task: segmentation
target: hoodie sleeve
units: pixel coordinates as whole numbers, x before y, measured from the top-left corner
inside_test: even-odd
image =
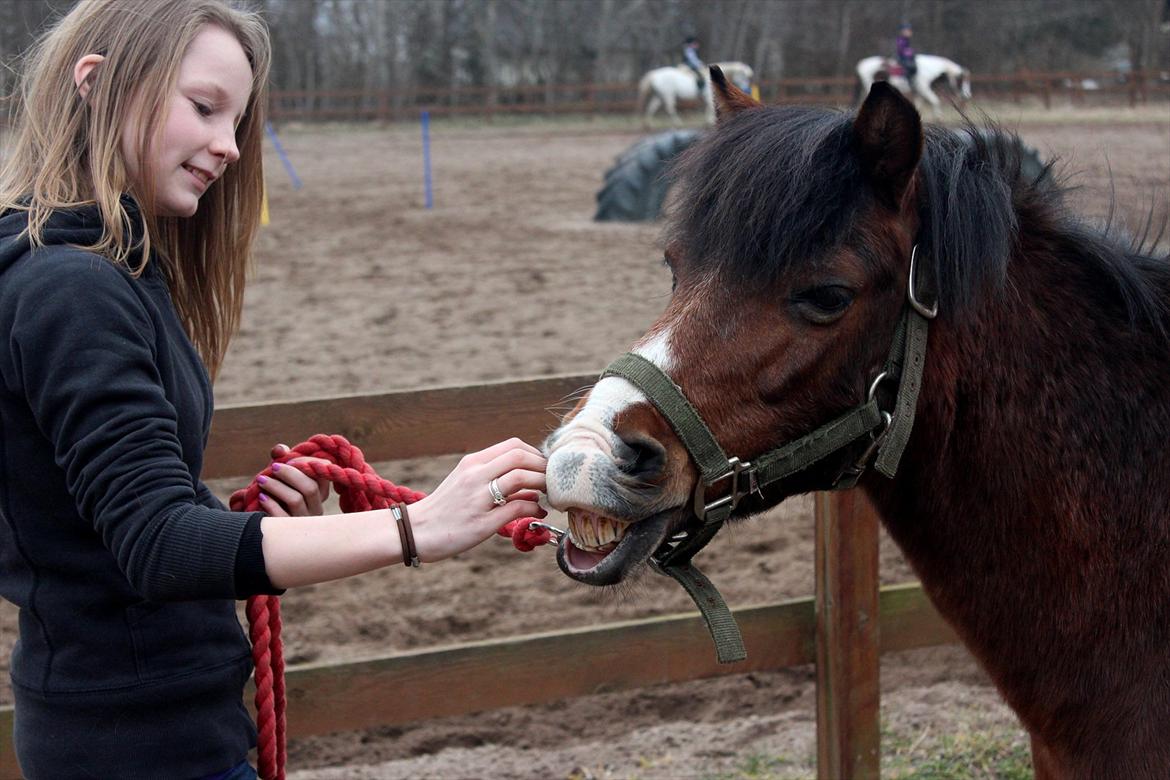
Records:
[[[262,518],[259,513],[253,513],[249,518],[236,553],[235,566],[235,577],[237,598],[246,598],[255,594],[281,595],[286,591],[274,587],[268,577],[264,563],[262,543],[263,537],[260,522]],[[218,509],[227,509],[203,482],[199,481],[196,485],[196,500],[201,505]]]
[[[80,517],[94,527],[133,587],[143,598],[154,601],[239,597],[235,575],[237,552],[251,515],[226,511],[199,494],[183,457],[178,436],[178,414],[166,396],[155,353],[156,326],[132,278],[103,259],[80,251],[59,249],[49,272],[23,274],[9,342],[11,360],[38,425],[51,444]]]

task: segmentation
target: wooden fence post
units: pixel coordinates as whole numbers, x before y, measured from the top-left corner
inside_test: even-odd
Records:
[[[876,780],[880,773],[878,590],[878,521],[874,508],[859,490],[817,493],[815,499],[816,654],[817,664],[817,760],[819,780]]]

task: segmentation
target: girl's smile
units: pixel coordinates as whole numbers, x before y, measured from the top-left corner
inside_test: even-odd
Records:
[[[208,186],[217,178],[217,175],[184,163],[184,167],[200,185],[200,192],[205,191]]]

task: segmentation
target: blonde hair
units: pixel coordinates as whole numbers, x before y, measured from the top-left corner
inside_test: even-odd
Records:
[[[34,246],[41,244],[45,224],[54,210],[96,205],[104,227],[100,240],[87,248],[139,275],[157,252],[167,259],[164,268],[174,303],[190,337],[214,377],[221,364],[229,341],[238,328],[251,249],[259,222],[263,196],[262,143],[270,53],[267,28],[257,14],[235,8],[225,0],[83,0],[29,50],[14,110],[15,136],[0,175],[0,209],[28,211],[28,234]],[[252,66],[252,91],[235,139],[241,156],[202,196],[195,216],[188,218],[159,217],[151,208],[154,192],[136,192],[145,230],[142,237],[132,236],[131,217],[121,197],[131,188],[120,145],[123,128],[136,119],[142,129],[137,158],[145,161],[160,136],[183,56],[194,37],[207,24],[218,26],[235,35]],[[74,65],[87,54],[101,54],[105,59],[94,72],[86,99],[81,98],[74,80]],[[131,268],[130,257],[141,246],[141,264]]]

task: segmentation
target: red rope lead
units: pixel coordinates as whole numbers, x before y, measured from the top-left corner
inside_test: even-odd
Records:
[[[546,528],[530,528],[531,517],[518,520],[511,521],[498,530],[498,535],[510,537],[516,549],[522,552],[528,552],[539,546],[549,543],[552,538],[551,532]]]
[[[275,596],[260,595],[248,598],[246,611],[250,629],[254,667],[258,737],[258,773],[265,780],[284,780],[286,760],[286,706],[283,653],[279,599]],[[395,503],[412,503],[424,497],[424,493],[396,485],[382,478],[366,463],[361,450],[341,436],[317,434],[273,461],[283,464],[294,458],[309,457],[324,460],[295,463],[291,466],[312,477],[331,481],[337,491],[341,508],[344,513],[386,508]],[[552,536],[547,529],[529,529],[530,519],[511,521],[498,531],[499,535],[510,536],[516,549],[526,552],[548,542]],[[229,504],[233,511],[261,511],[259,477],[272,477],[271,464],[246,487],[232,494]]]

